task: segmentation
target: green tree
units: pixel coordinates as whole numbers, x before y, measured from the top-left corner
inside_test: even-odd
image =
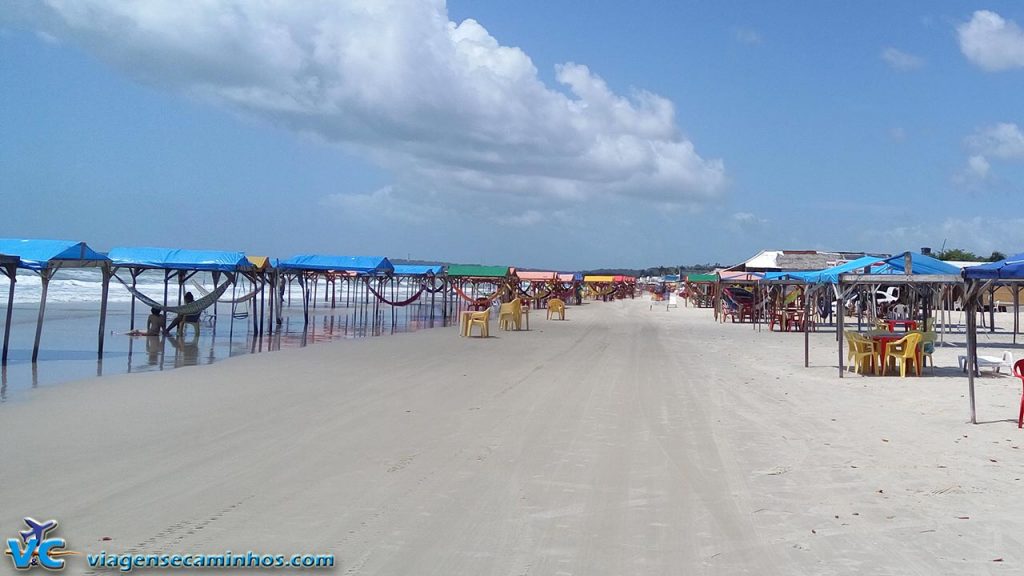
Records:
[[[1007,256],[1001,252],[997,251],[993,251],[987,260],[993,262],[999,261],[1005,259]]]
[[[951,248],[939,252],[934,256],[940,260],[955,261],[978,261],[982,260],[981,258],[972,252],[956,248]]]

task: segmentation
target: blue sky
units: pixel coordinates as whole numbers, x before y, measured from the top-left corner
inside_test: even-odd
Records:
[[[83,239],[100,250],[123,244],[228,249],[286,257],[299,253],[370,254],[459,262],[573,269],[738,261],[760,249],[808,248],[896,252],[926,246],[962,247],[982,253],[1024,251],[1024,218],[1015,213],[1024,183],[1024,146],[1020,101],[1024,80],[1024,6],[1013,2],[675,2],[362,0],[314,3],[55,1],[0,7],[0,194],[7,214],[3,236]]]

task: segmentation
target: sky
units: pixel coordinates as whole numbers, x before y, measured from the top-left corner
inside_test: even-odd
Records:
[[[0,236],[82,240],[101,251],[117,246],[156,246],[243,251],[285,258],[298,254],[379,255],[397,258],[571,270],[741,261],[762,249],[812,249],[895,253],[925,247],[1024,252],[1024,215],[1018,214],[1024,183],[1024,3],[910,0],[609,2],[597,0],[327,0],[312,3],[283,0],[48,0],[0,5],[0,199],[5,217]]]

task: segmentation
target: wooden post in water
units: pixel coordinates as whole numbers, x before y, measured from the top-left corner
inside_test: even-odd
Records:
[[[44,318],[48,287],[49,282],[54,271],[48,268],[40,271],[41,282],[42,284],[37,323],[34,341],[32,357],[31,361],[34,365],[37,361],[41,337],[41,332]]]
[[[10,280],[9,287],[9,294],[6,312],[5,329],[4,334],[2,356],[2,361],[0,365],[6,366],[8,358],[9,340],[13,309],[13,300],[15,291],[16,275],[16,265],[11,265],[7,267],[6,274]]]
[[[107,310],[109,287],[111,272],[108,264],[104,264],[101,269],[102,277],[102,289],[100,315],[98,334],[98,358],[102,359],[103,355],[105,328],[105,323]]]

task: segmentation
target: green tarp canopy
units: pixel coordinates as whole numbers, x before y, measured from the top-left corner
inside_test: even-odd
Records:
[[[449,265],[447,272],[448,277],[479,278],[505,278],[509,276],[509,267],[505,266],[454,265]]]
[[[688,274],[685,279],[689,282],[717,282],[718,278],[716,274]]]

